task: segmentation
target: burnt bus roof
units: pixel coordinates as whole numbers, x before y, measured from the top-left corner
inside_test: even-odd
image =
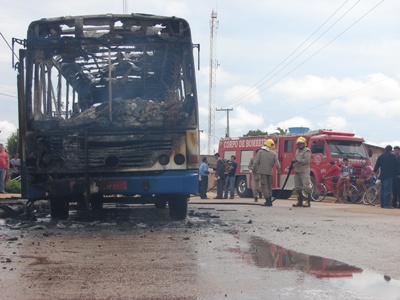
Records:
[[[138,97],[155,101],[163,101],[177,85],[176,74],[180,73],[179,64],[184,52],[192,51],[192,44],[189,24],[182,18],[140,14],[106,14],[100,15],[69,16],[43,19],[32,22],[28,29],[26,44],[29,62],[32,64],[38,61],[50,60],[62,74],[80,96],[80,108],[88,108],[94,103],[100,103],[108,100],[109,73],[111,72],[114,98],[131,99]],[[195,94],[194,87],[185,87],[188,93]],[[193,62],[187,59],[184,63],[193,67]],[[108,69],[106,65],[112,65],[112,70]]]
[[[166,25],[169,24],[182,22],[187,30],[190,27],[185,19],[172,16],[172,17],[147,14],[135,13],[131,14],[108,14],[92,15],[70,16],[65,16],[53,18],[44,18],[31,22],[28,28],[28,38],[31,29],[37,25],[44,25],[48,24],[61,25],[65,25],[71,28],[78,27],[82,28],[82,26],[94,26],[107,25],[121,21],[120,25],[124,24],[126,26],[152,26],[160,24]],[[54,28],[59,35],[62,30]],[[47,29],[44,26],[43,29]],[[190,34],[190,32],[184,34]]]

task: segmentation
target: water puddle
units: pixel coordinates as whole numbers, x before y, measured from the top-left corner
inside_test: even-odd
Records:
[[[335,260],[323,257],[306,254],[294,251],[253,236],[244,236],[240,235],[239,239],[244,240],[248,243],[249,247],[245,252],[240,248],[234,248],[229,251],[236,252],[249,264],[253,264],[259,268],[265,268],[289,271],[293,270],[309,274],[315,278],[323,280],[324,284],[328,284],[334,289],[351,291],[351,294],[356,295],[366,299],[400,299],[400,280],[394,279],[387,275],[382,275],[370,270],[360,268]]]

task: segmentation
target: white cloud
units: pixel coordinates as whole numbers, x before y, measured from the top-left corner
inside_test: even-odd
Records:
[[[400,87],[398,81],[381,73],[367,75],[363,78],[359,79],[347,78],[341,79],[334,77],[321,77],[308,75],[303,77],[283,80],[271,88],[272,91],[285,95],[294,100],[298,100],[311,101],[327,99],[327,100],[344,97],[354,97],[353,95],[367,97],[377,96],[381,97],[384,95],[391,97],[400,93]]]
[[[279,64],[317,29],[343,2],[306,0],[266,1],[232,1],[218,3],[218,17],[219,25],[216,43],[217,60],[221,64],[217,70],[215,107],[234,108],[230,115],[231,136],[239,136],[256,129],[274,132],[278,126],[284,129],[291,127],[309,127],[316,126],[336,130],[361,132],[361,136],[377,144],[395,141],[400,128],[398,122],[400,111],[400,87],[398,77],[390,77],[399,72],[398,57],[400,50],[400,41],[397,24],[400,1],[384,1],[363,18],[358,20],[378,3],[370,0],[361,1],[311,47],[280,73],[273,76],[285,63]],[[159,0],[137,1],[128,0],[129,12],[169,15],[185,18],[192,27],[193,43],[201,43],[200,71],[196,70],[200,118],[200,129],[207,130],[208,119],[209,77],[210,16],[212,9],[216,9],[216,3],[207,1],[180,0],[164,1]],[[58,2],[46,0],[4,4],[1,13],[3,23],[9,25],[2,29],[2,33],[10,44],[12,37],[25,39],[28,25],[32,21],[47,17],[109,13],[122,13],[122,4],[103,0]],[[0,62],[2,67],[0,93],[16,95],[16,72],[11,67],[11,53],[7,45],[0,41]],[[17,100],[0,94],[0,119],[17,125]],[[286,63],[296,56],[357,1],[345,2],[343,9],[295,54]],[[215,136],[224,136],[226,125],[226,113],[215,112]],[[257,85],[255,96],[247,89]],[[348,31],[344,32],[347,27],[359,20]],[[197,68],[197,52],[194,48],[195,62]],[[341,33],[339,37],[328,45],[331,40]],[[1,139],[6,140],[1,132]]]
[[[234,108],[234,110],[230,112],[229,125],[230,123],[230,136],[237,136],[242,135],[246,133],[250,130],[258,129],[263,125],[264,119],[261,113],[254,113],[243,107],[239,106]],[[221,117],[218,118],[218,123],[225,128],[227,124],[226,117],[226,113],[223,118]]]
[[[236,105],[241,103],[244,101],[249,104],[256,104],[261,102],[261,97],[257,88],[241,85],[237,85],[230,88],[227,88],[224,94],[224,98],[228,106],[229,106],[229,102],[231,105],[234,104]]]
[[[318,122],[318,129],[329,129],[340,130],[344,129],[348,126],[348,122],[347,121],[344,117],[340,116],[331,116],[321,122]]]
[[[313,129],[312,126],[312,122],[302,117],[295,117],[290,119],[289,119],[279,122],[275,124],[269,124],[265,129],[268,133],[272,133],[277,132],[277,128],[279,127],[282,129],[288,129],[292,127],[300,127]]]
[[[204,130],[203,132],[200,132],[200,152],[202,155],[209,154],[208,151],[208,132],[207,134]],[[217,152],[218,151],[219,143],[219,138],[216,136],[212,136],[211,141],[210,154],[213,154]]]
[[[16,132],[17,129],[15,125],[7,121],[0,121],[0,131],[1,129],[0,136],[0,143],[3,143],[5,146],[7,142],[7,140],[12,133]]]

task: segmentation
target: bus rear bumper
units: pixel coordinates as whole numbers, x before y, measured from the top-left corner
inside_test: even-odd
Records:
[[[91,193],[97,192],[104,194],[143,195],[156,194],[156,195],[163,194],[198,194],[198,170],[187,170],[185,171],[167,171],[161,174],[156,175],[121,177],[99,179],[91,181]]]
[[[28,200],[33,201],[41,199],[60,198],[70,199],[70,201],[75,201],[72,199],[82,199],[89,189],[91,194],[113,195],[118,194],[127,196],[140,195],[165,195],[169,194],[194,195],[198,195],[198,170],[188,170],[178,171],[167,171],[159,173],[124,176],[120,176],[97,177],[93,176],[89,178],[89,188],[87,179],[82,177],[58,179],[45,182],[40,185],[28,185]]]

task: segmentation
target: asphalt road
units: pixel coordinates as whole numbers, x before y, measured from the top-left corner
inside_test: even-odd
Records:
[[[184,221],[174,221],[170,219],[167,210],[159,210],[150,205],[106,205],[103,211],[88,218],[73,209],[69,220],[55,221],[50,220],[46,211],[37,211],[37,220],[27,220],[22,217],[0,219],[0,279],[1,299],[362,299],[400,299],[400,252],[399,209],[387,210],[363,205],[335,204],[329,202],[313,203],[311,208],[291,208],[295,200],[276,200],[272,207],[263,207],[249,199],[219,200],[204,200],[194,197],[189,201],[189,217]]]

